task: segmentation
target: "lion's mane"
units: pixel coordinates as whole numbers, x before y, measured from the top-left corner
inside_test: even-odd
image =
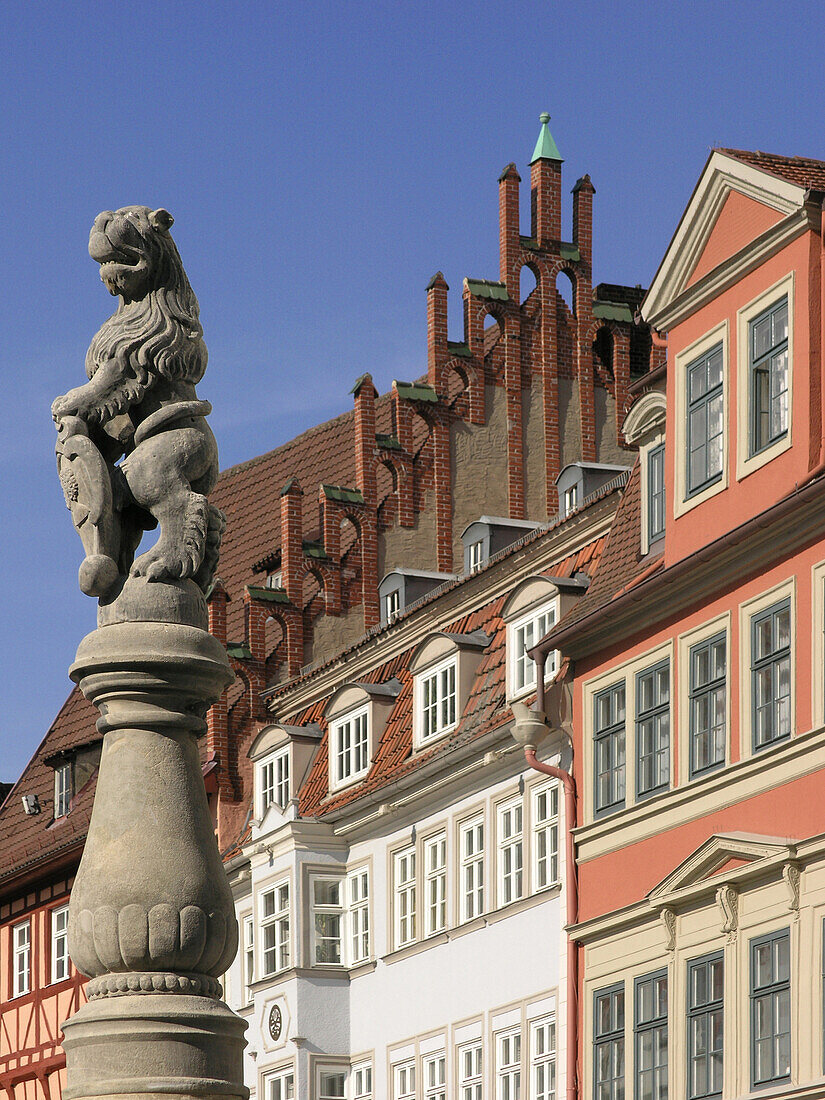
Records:
[[[159,232],[149,224],[148,210],[137,222],[148,270],[148,290],[141,299],[127,303],[122,301],[117,310],[103,325],[92,340],[86,356],[86,371],[90,380],[102,364],[114,359],[118,360],[125,377],[134,376],[140,385],[151,384],[152,375],[159,375],[169,380],[196,383],[203,377],[207,363],[207,352],[199,317],[198,303],[185,272],[176,246],[169,232]]]

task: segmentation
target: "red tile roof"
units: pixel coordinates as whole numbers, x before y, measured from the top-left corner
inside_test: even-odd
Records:
[[[818,160],[795,156],[789,157],[757,151],[740,150],[719,147],[715,151],[735,158],[794,184],[816,190],[825,190],[825,162]]]
[[[507,595],[502,595],[492,602],[463,616],[445,628],[445,632],[467,634],[482,629],[491,640],[481,657],[472,687],[455,732],[427,749],[413,754],[412,733],[413,679],[408,666],[417,645],[375,668],[364,680],[381,684],[396,676],[402,685],[367,777],[362,783],[329,797],[328,734],[323,712],[328,701],[326,697],[317,701],[292,720],[298,725],[316,721],[325,731],[309,775],[299,795],[299,806],[301,815],[322,816],[407,774],[448,749],[478,738],[509,721],[511,716],[506,697],[506,628],[501,614]],[[573,554],[552,564],[544,572],[549,576],[570,577],[582,571],[592,576],[596,573],[605,539],[600,537]]]
[[[588,590],[550,634],[564,630],[611,601],[621,591],[630,585],[651,566],[651,560],[641,557],[641,486],[640,467],[637,461],[631,472],[624,495],[620,503],[607,536],[599,567]]]
[[[76,689],[70,694],[35,754],[0,808],[0,891],[4,880],[15,873],[82,844],[88,826],[96,783],[94,778],[73,798],[69,814],[53,826],[54,770],[43,761],[62,751],[100,739],[95,726],[97,711]],[[25,815],[22,803],[22,795],[37,795],[41,806],[41,814]]]

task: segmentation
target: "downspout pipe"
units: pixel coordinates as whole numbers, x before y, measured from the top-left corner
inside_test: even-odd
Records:
[[[569,930],[578,920],[578,883],[573,833],[577,820],[577,801],[575,781],[572,774],[558,767],[539,761],[536,755],[536,745],[551,732],[547,724],[544,712],[544,654],[537,654],[538,690],[536,704],[531,708],[517,702],[512,705],[515,720],[510,734],[523,748],[526,762],[534,770],[558,780],[563,785],[565,812],[566,923]],[[568,929],[567,942],[566,1076],[566,1100],[578,1100],[578,1024],[579,1020],[578,1001],[578,948]]]
[[[821,433],[818,460],[816,464],[799,483],[798,488],[801,488],[825,472],[825,197],[820,202],[820,274],[820,370],[821,378],[820,393]]]

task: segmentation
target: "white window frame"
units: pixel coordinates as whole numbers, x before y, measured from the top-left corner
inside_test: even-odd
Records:
[[[523,614],[507,624],[507,654],[509,699],[516,699],[535,691],[537,686],[537,665],[527,654],[528,650],[534,647],[559,619],[559,598],[555,597]],[[546,655],[544,670],[545,681],[554,677],[558,666],[558,651],[553,650]],[[528,628],[531,632],[531,641],[526,641]],[[523,683],[518,683],[523,676]]]
[[[579,486],[578,482],[575,482],[564,490],[564,514],[565,518],[573,512],[579,506],[578,495]]]
[[[72,794],[72,766],[71,761],[64,761],[55,768],[54,799],[54,818],[57,819],[66,816],[69,812]]]
[[[424,1056],[422,1066],[422,1072],[424,1095],[424,1100],[446,1100],[447,1088],[446,1052],[441,1050]]]
[[[391,622],[400,614],[400,588],[395,588],[386,593],[383,597],[384,605],[384,617],[387,623]]]
[[[531,817],[532,888],[534,893],[554,887],[560,883],[560,801],[561,795],[559,783],[555,780],[532,788],[530,793]],[[546,812],[541,813],[540,804],[543,798]],[[542,863],[547,865],[542,875]],[[540,852],[543,844],[544,852]]]
[[[414,1058],[392,1065],[393,1100],[416,1100],[416,1070]]]
[[[730,420],[729,373],[729,325],[727,318],[679,353],[674,358],[676,414],[674,424],[675,434],[674,499],[672,503],[672,514],[678,518],[727,488],[729,481],[729,426]],[[719,477],[700,491],[690,494],[687,477],[687,369],[698,359],[712,350],[718,343],[722,346],[722,396],[723,404],[722,469]]]
[[[347,960],[350,965],[357,965],[368,960],[371,956],[370,908],[370,876],[369,867],[362,866],[349,872],[346,879],[347,925],[347,941],[348,953]]]
[[[483,815],[478,815],[461,823],[459,827],[459,912],[461,924],[473,920],[485,912],[485,861],[484,838],[485,829]],[[472,849],[468,853],[467,846],[468,834],[472,840]],[[476,843],[480,836],[480,844]]]
[[[23,996],[31,992],[31,963],[32,957],[31,930],[31,920],[27,919],[12,925],[12,997],[18,997]]]
[[[520,796],[498,805],[496,814],[497,830],[497,903],[499,908],[519,900],[525,896],[524,839],[524,801]]]
[[[797,605],[795,577],[791,577],[739,606],[740,700],[740,758],[745,759],[754,756],[751,714],[753,689],[752,682],[752,621],[755,616],[786,599],[790,601],[790,737],[761,749],[756,755],[768,753],[797,736],[796,722],[797,658]]]
[[[276,1100],[294,1100],[295,1094],[295,1073],[294,1066],[289,1066],[264,1075],[262,1082],[263,1086],[263,1100],[274,1100],[274,1084],[281,1084],[281,1094]],[[287,1084],[291,1084],[291,1095],[286,1093],[285,1088]]]
[[[282,570],[278,570],[269,574],[268,574],[265,580],[265,588],[270,589],[280,589],[283,585],[283,579]]]
[[[289,762],[289,745],[268,756],[258,764],[259,806],[259,819],[262,819],[270,805],[276,805],[282,810],[286,810],[289,800],[290,787]]]
[[[345,895],[346,883],[344,878],[338,875],[313,874],[309,881],[310,924],[310,965],[314,967],[333,968],[343,967],[345,961],[345,944],[346,940],[345,921]],[[337,920],[337,935],[326,935],[322,937],[318,934],[318,917]],[[322,885],[336,887],[338,901],[318,901],[316,894],[317,888]],[[319,951],[327,943],[335,945],[336,941],[338,959],[319,958]]]
[[[362,1061],[354,1064],[351,1071],[351,1090],[352,1100],[373,1100],[373,1066],[371,1061]]]
[[[532,1100],[555,1100],[557,1093],[557,1038],[555,1014],[552,1013],[529,1022],[530,1045],[529,1084],[527,1096]],[[539,1040],[543,1035],[544,1039],[541,1051],[539,1047]]]
[[[241,957],[240,961],[241,969],[241,980],[243,1004],[247,1005],[252,1003],[253,995],[251,987],[255,980],[255,923],[253,914],[249,913],[241,916]]]
[[[348,1086],[349,1068],[348,1064],[326,1062],[315,1065],[315,1094],[316,1100],[338,1100],[339,1095],[347,1097],[349,1091]],[[344,1089],[343,1094],[331,1093],[323,1090],[322,1079],[323,1075],[338,1076],[343,1078]]]
[[[282,880],[261,891],[259,906],[259,920],[262,934],[260,944],[260,971],[262,978],[268,978],[289,968],[292,956],[290,911],[291,903],[291,888],[288,880]],[[268,949],[275,952],[275,968],[270,970],[266,966],[267,949],[265,945],[269,928],[274,928],[274,946]],[[273,913],[265,916],[266,897],[274,895],[276,904]],[[286,905],[281,904],[283,895],[286,899]]]
[[[766,464],[791,447],[793,428],[794,323],[795,274],[793,270],[737,311],[737,389],[739,394],[737,412],[737,461],[736,472],[737,480],[741,480]],[[787,431],[780,439],[750,456],[750,429],[751,419],[750,396],[750,323],[786,295],[788,304],[788,422]]]
[[[483,1045],[480,1039],[460,1045],[457,1052],[459,1100],[482,1100],[484,1083],[483,1068]]]
[[[70,961],[68,949],[68,920],[69,906],[66,904],[50,910],[51,980],[52,984],[65,980],[70,974]]]
[[[457,727],[460,715],[458,693],[459,684],[458,655],[454,653],[419,673],[415,677],[415,695],[416,727],[418,732],[417,743],[421,746],[429,744],[449,733]],[[436,692],[434,702],[429,702],[425,710],[425,696],[429,684],[435,685]],[[445,722],[444,718],[445,700],[449,700],[452,695],[452,718],[448,714]],[[427,712],[434,711],[435,725],[428,730]],[[447,690],[445,692],[442,678],[445,673],[448,678]],[[449,677],[452,672],[452,689],[450,692]]]
[[[484,552],[485,539],[481,538],[467,545],[469,573],[473,574],[479,571],[485,563]]]
[[[415,942],[417,938],[417,911],[416,851],[415,844],[393,852],[393,867],[394,947],[398,949]],[[404,878],[400,877],[403,870]]]
[[[424,897],[424,935],[428,937],[444,931],[447,925],[447,907],[446,832],[442,831],[425,839],[423,845]]]
[[[371,720],[370,705],[367,703],[336,718],[330,722],[330,759],[331,789],[339,789],[350,785],[360,780],[368,773],[371,762],[370,741],[370,724]],[[347,747],[342,749],[342,740],[346,731],[348,739]]]
[[[497,1033],[495,1037],[496,1062],[495,1069],[495,1100],[515,1100],[521,1093],[522,1060],[521,1053],[521,1027],[517,1026]]]

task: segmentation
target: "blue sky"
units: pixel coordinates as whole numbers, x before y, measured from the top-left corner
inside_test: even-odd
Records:
[[[0,442],[0,779],[15,780],[70,689],[66,673],[79,639],[94,626],[94,604],[75,587],[81,549],[65,509],[54,469],[50,399],[83,381],[85,347],[113,306],[86,251],[89,226],[98,210],[134,203],[166,206],[177,219],[174,233],[200,304],[211,363],[198,392],[212,401],[223,466],[244,460],[349,407],[348,389],[368,369],[381,390],[426,370],[425,294],[426,281],[440,267],[451,285],[451,338],[460,339],[462,277],[497,277],[497,175],[510,159],[525,173],[543,109],[564,160],[565,193],[585,171],[596,184],[594,280],[648,285],[712,145],[726,145],[825,158],[819,89],[825,33],[820,5],[810,2],[578,3],[281,2],[4,2],[0,88],[0,191],[4,244],[0,254],[0,367],[6,405]]]

